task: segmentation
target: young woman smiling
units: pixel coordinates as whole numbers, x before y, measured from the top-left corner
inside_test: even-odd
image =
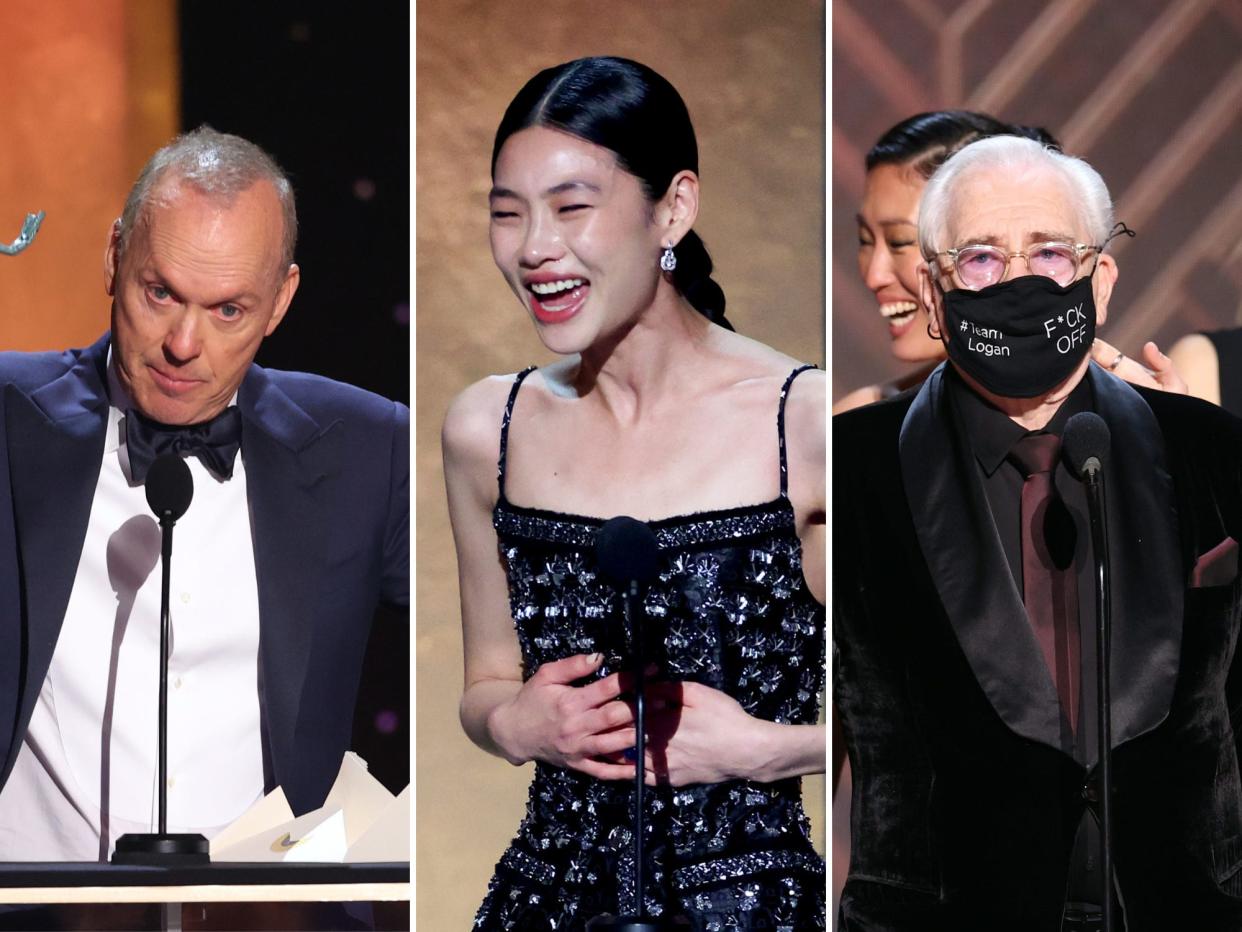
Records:
[[[816,724],[824,673],[825,378],[797,361],[732,331],[706,249],[693,229],[699,205],[697,144],[685,105],[667,80],[625,58],[576,60],[538,73],[509,105],[495,137],[490,202],[492,256],[546,346],[563,358],[548,366],[484,380],[464,390],[450,409],[443,430],[446,480],[459,566],[465,654],[461,723],[477,745],[514,763],[536,762],[526,820],[498,865],[474,928],[579,928],[600,912],[683,916],[696,928],[824,928],[823,862],[809,840],[797,777],[825,769],[825,730]],[[632,851],[634,712],[626,692],[633,654],[617,590],[600,576],[593,543],[600,525],[619,513],[646,520],[659,544],[659,573],[642,600],[651,673],[645,843],[650,863],[644,904],[635,903]]]

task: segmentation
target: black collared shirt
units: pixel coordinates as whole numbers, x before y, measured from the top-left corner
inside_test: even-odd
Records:
[[[1008,457],[1009,451],[1028,431],[971,390],[952,369],[946,382],[978,469],[990,510],[1012,575],[1019,592],[1023,592],[1020,507],[1024,474]],[[1062,733],[1062,749],[1086,767],[1094,763],[1096,755],[1095,700],[1095,609],[1094,578],[1089,519],[1085,488],[1062,459],[1054,474],[1054,484],[1072,518],[1075,534],[1074,559],[1078,588],[1081,665],[1079,728],[1077,736],[1068,730],[1068,722]],[[1093,409],[1093,396],[1085,377],[1064,401],[1044,431],[1060,436],[1071,415]]]
[[[1021,493],[1025,480],[1023,473],[1008,457],[1010,450],[1028,431],[975,393],[953,371],[947,382],[980,473],[988,503],[1012,574],[1019,591],[1023,592],[1020,509]],[[1088,628],[1082,641],[1085,650],[1086,636],[1094,631],[1094,596],[1088,511],[1084,486],[1062,460],[1054,473],[1054,486],[1073,517],[1077,536],[1074,553],[1078,579],[1080,625]],[[1060,437],[1070,417],[1079,412],[1092,410],[1094,398],[1085,377],[1066,399],[1043,430]]]
[[[1008,457],[1009,451],[1028,431],[979,396],[949,367],[946,385],[978,470],[991,513],[1013,578],[1019,591],[1023,592],[1020,505],[1025,475]],[[1053,482],[1074,522],[1074,559],[1078,590],[1080,647],[1079,729],[1072,733],[1063,717],[1062,749],[1086,768],[1094,765],[1098,756],[1096,684],[1095,581],[1086,490],[1062,459],[1055,470]],[[1087,813],[1080,827],[1070,871],[1068,895],[1069,902],[1099,903],[1098,826]],[[1070,416],[1094,408],[1094,396],[1085,377],[1064,401],[1044,430],[1060,437]]]

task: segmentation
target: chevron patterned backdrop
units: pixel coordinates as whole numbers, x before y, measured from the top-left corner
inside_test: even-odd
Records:
[[[1047,127],[1061,140],[1066,152],[1086,158],[1108,182],[1120,218],[1139,233],[1135,239],[1119,238],[1111,247],[1122,273],[1102,336],[1132,355],[1150,338],[1165,348],[1186,332],[1242,324],[1242,2],[1236,0],[1053,0],[1044,3],[1003,0],[834,0],[832,7],[832,342],[834,395],[906,371],[889,354],[887,332],[857,271],[855,210],[862,196],[864,154],[887,127],[916,112],[953,107],[981,110],[1011,121]]]

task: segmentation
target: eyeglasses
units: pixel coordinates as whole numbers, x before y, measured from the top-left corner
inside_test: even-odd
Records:
[[[1076,278],[1084,255],[1101,250],[1102,246],[1056,242],[1046,242],[1033,245],[1022,251],[1010,252],[995,246],[983,244],[973,244],[940,252],[936,256],[948,256],[953,262],[959,280],[966,289],[979,290],[1004,279],[1011,259],[1020,256],[1025,260],[1030,274],[1051,278],[1060,285],[1067,285]]]

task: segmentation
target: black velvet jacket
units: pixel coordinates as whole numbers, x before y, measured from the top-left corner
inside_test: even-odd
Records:
[[[1061,709],[1005,558],[974,466],[945,391],[943,366],[919,390],[834,418],[834,697],[853,771],[852,858],[840,912],[842,930],[1058,930],[1075,828],[1095,794],[1090,772],[1059,749]],[[1242,930],[1242,791],[1230,712],[1238,706],[1230,680],[1240,613],[1236,539],[1242,540],[1242,422],[1203,401],[1133,388],[1093,366],[1088,371],[1096,410],[1111,427],[1112,449],[1105,475],[1113,581],[1112,665],[1115,869],[1128,930]]]

